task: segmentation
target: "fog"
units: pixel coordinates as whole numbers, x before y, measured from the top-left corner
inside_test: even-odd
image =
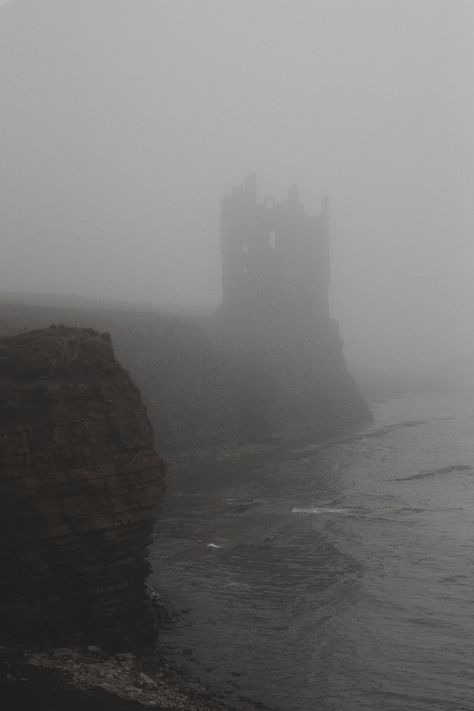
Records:
[[[61,0],[12,0],[0,3],[1,149],[1,235],[0,290],[68,293],[210,309],[220,302],[219,201],[248,173],[257,172],[260,199],[270,194],[281,200],[290,185],[297,182],[307,211],[317,212],[322,194],[331,195],[331,314],[339,320],[349,363],[377,367],[416,367],[474,351],[472,305],[474,294],[473,194],[474,180],[474,4],[469,0],[187,0],[111,0],[72,2]]]

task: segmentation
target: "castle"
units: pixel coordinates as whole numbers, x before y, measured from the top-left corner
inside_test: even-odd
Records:
[[[258,202],[255,176],[250,176],[222,202],[223,303],[212,317],[105,309],[75,308],[68,306],[0,302],[0,335],[10,335],[59,323],[110,332],[119,358],[133,375],[143,394],[151,421],[159,438],[161,452],[225,442],[255,441],[308,428],[311,437],[332,434],[370,417],[367,406],[347,369],[337,322],[329,316],[328,301],[329,279],[329,217],[327,200],[323,200],[321,214],[314,216],[306,215],[295,188],[291,189],[287,199],[277,204],[272,198]]]
[[[327,198],[323,198],[320,215],[307,215],[299,199],[297,186],[290,189],[287,199],[277,204],[272,197],[258,203],[256,177],[254,173],[246,177],[243,185],[235,188],[231,195],[223,198],[221,208],[221,239],[223,274],[223,307],[226,312],[244,316],[248,314],[262,314],[299,320],[306,318],[325,320],[329,318],[328,294],[329,284],[329,207]]]

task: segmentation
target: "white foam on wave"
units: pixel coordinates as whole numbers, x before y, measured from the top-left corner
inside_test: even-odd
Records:
[[[347,515],[351,512],[347,509],[343,508],[321,507],[295,507],[292,509],[292,513],[318,514],[332,514]]]
[[[219,549],[223,547],[224,546],[213,543],[210,543],[206,545],[208,546],[206,547],[217,549]]]

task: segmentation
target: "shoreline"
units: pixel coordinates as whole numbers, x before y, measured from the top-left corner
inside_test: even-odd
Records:
[[[159,629],[172,622],[180,613],[173,609],[173,602],[161,599],[160,591],[147,585],[157,637],[155,644],[151,648],[135,654],[129,652],[107,653],[93,645],[78,647],[61,647],[49,650],[34,648],[24,650],[14,647],[0,646],[0,702],[11,711],[141,711],[152,708],[158,711],[249,711],[269,709],[265,704],[237,695],[223,694],[209,688],[185,668],[175,666],[167,660],[166,652],[159,647]],[[237,460],[258,458],[294,447],[308,445],[308,440],[315,447],[324,447],[345,439],[359,426],[344,434],[336,433],[315,440],[300,432],[284,439],[272,438],[264,442],[215,447],[193,452],[186,452],[166,458],[171,470],[198,462],[202,467],[212,462],[221,465]],[[298,450],[292,452],[297,456]]]
[[[0,697],[4,706],[12,711],[119,711],[138,711],[151,708],[157,711],[237,711],[266,708],[260,703],[254,703],[242,698],[229,699],[205,688],[201,682],[186,676],[185,672],[174,668],[160,653],[146,652],[140,656],[129,653],[108,654],[91,644],[87,649],[60,648],[46,652],[32,651],[22,651],[5,647],[0,648]]]
[[[35,648],[25,649],[0,645],[0,705],[12,711],[142,711],[146,709],[161,711],[271,711],[263,704],[237,695],[232,698],[209,688],[185,669],[170,663],[159,646],[159,631],[162,626],[171,623],[179,614],[171,604],[165,604],[156,590],[149,588],[149,597],[156,633],[155,643],[150,647],[133,653],[126,651],[109,653],[94,645],[63,647],[44,649]]]

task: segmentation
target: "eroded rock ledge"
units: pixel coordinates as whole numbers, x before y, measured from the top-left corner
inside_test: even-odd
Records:
[[[29,653],[0,647],[0,698],[6,708],[25,711],[111,711],[141,711],[152,708],[156,711],[230,711],[235,708],[233,700],[241,711],[264,709],[263,703],[255,705],[240,698],[228,699],[212,694],[196,680],[185,678],[163,659],[155,655],[135,656],[129,653],[120,653],[110,656],[99,649],[93,647],[80,651],[76,649],[59,648],[49,653]]]
[[[146,555],[155,510],[163,491],[164,468],[153,447],[152,431],[138,389],[115,359],[109,336],[91,330],[55,326],[0,340],[0,592],[0,644],[97,644],[107,649],[131,649],[146,642],[151,628],[147,613],[145,581],[148,570]]]

